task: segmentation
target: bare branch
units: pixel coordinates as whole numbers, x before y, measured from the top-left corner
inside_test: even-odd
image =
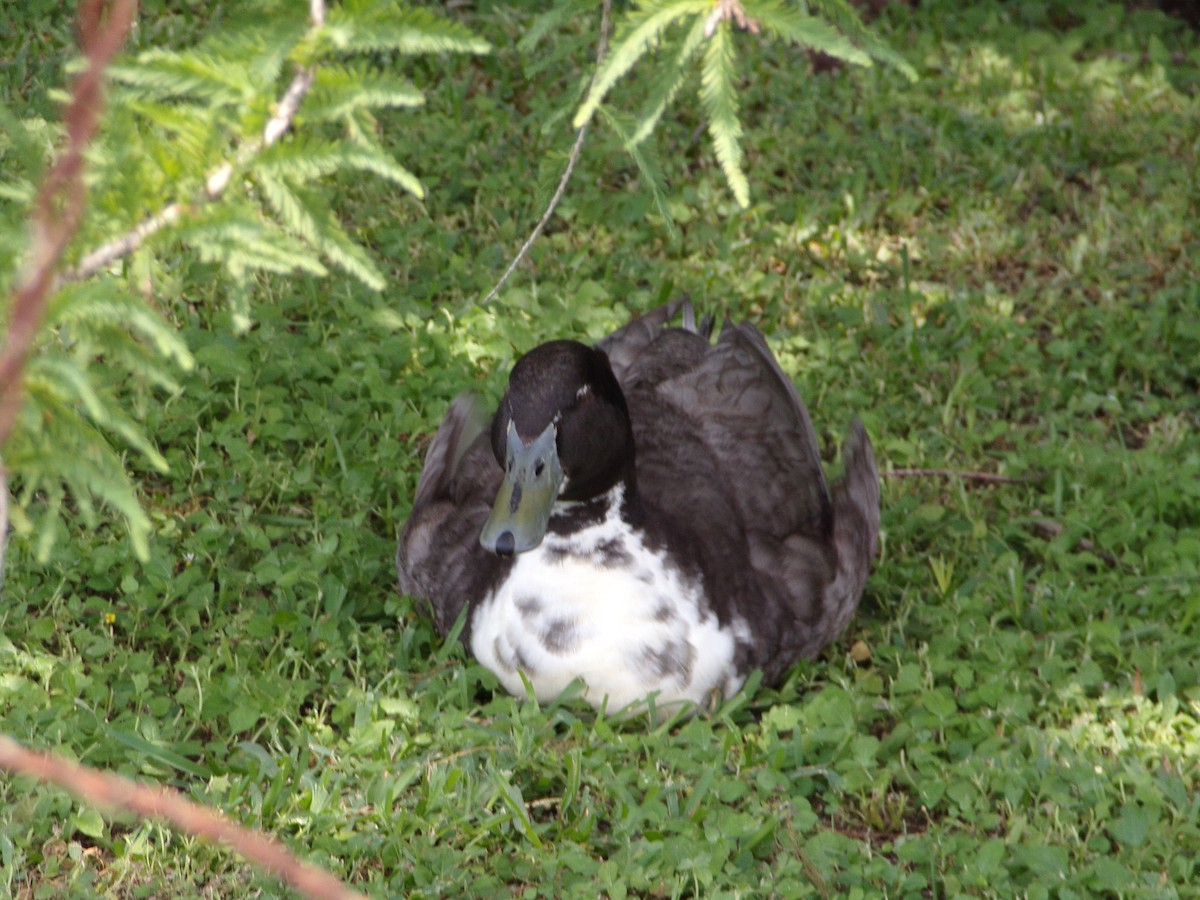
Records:
[[[64,150],[42,182],[32,211],[30,257],[13,291],[8,331],[0,358],[0,447],[8,440],[22,405],[24,367],[44,317],[58,264],[81,219],[87,199],[83,177],[85,151],[97,129],[104,104],[102,94],[104,70],[124,41],[132,19],[134,0],[82,0],[80,7],[80,35],[87,66],[76,79],[65,115],[67,142]]]
[[[147,239],[203,205],[218,200],[228,187],[237,168],[245,165],[264,150],[278,141],[288,130],[303,100],[313,84],[317,67],[309,66],[298,71],[276,104],[274,113],[264,127],[262,137],[243,146],[237,155],[236,163],[227,161],[207,176],[202,194],[191,203],[173,202],[157,213],[144,220],[128,233],[95,249],[83,257],[77,266],[62,275],[62,281],[78,281],[95,274],[138,249]],[[310,0],[310,13],[314,29],[325,23],[325,0]]]
[[[501,277],[481,303],[486,304],[492,300],[506,284],[517,267],[528,254],[532,246],[547,225],[563,195],[578,161],[590,124],[590,120],[581,126],[569,155],[567,165],[554,193],[543,215]],[[611,9],[611,0],[603,0],[601,26],[596,59],[597,73],[606,53]]]
[[[268,835],[236,824],[217,811],[189,801],[176,791],[165,786],[141,784],[119,775],[89,768],[54,754],[29,750],[7,736],[0,735],[0,768],[49,783],[68,791],[89,804],[132,813],[140,817],[164,820],[177,829],[193,836],[225,844],[252,862],[275,875],[305,896],[317,900],[365,900],[365,895],[351,889],[325,870],[299,860],[281,843]]]

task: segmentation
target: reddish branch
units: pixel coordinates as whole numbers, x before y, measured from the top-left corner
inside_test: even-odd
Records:
[[[88,768],[53,754],[29,750],[0,734],[0,768],[50,783],[69,791],[90,804],[130,812],[142,817],[164,820],[179,830],[197,837],[226,844],[249,860],[275,875],[304,895],[315,900],[365,900],[364,895],[347,887],[325,870],[300,861],[279,842],[269,836],[233,823],[218,812],[191,802],[171,788],[141,784],[121,776]]]
[[[65,148],[40,187],[31,216],[31,251],[28,263],[14,290],[6,340],[0,355],[0,447],[10,436],[20,409],[22,394],[22,372],[45,314],[57,266],[82,217],[87,197],[83,178],[85,150],[96,131],[103,108],[103,77],[105,68],[124,41],[134,10],[134,0],[82,0],[80,7],[80,40],[86,59],[85,69],[76,80],[65,116],[67,139]]]

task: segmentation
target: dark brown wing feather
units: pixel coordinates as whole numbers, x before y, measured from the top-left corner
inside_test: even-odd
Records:
[[[638,449],[638,476],[643,498],[681,547],[690,547],[717,613],[723,620],[735,614],[747,620],[754,638],[744,651],[747,665],[761,667],[769,681],[779,677],[800,656],[814,656],[843,630],[856,608],[877,546],[879,501],[878,476],[866,432],[856,423],[844,450],[846,479],[829,495],[810,418],[792,383],[780,369],[760,333],[750,325],[727,325],[716,345],[675,355],[689,362],[657,382],[649,377],[631,387],[629,401]],[[655,365],[640,362],[634,370],[652,375]],[[651,353],[673,333],[668,331],[647,349]]]
[[[396,555],[401,591],[411,596],[427,600],[437,630],[445,636],[469,600],[480,596],[501,568],[512,564],[482,549],[478,540],[501,481],[501,471],[494,459],[486,431],[488,421],[475,397],[463,394],[455,400],[429,446],[410,517],[404,527]]]

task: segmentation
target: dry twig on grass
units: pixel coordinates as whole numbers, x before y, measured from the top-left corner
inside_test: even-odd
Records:
[[[89,768],[52,753],[29,750],[10,738],[0,735],[0,769],[49,783],[68,791],[91,805],[132,813],[140,817],[163,820],[178,830],[196,837],[225,844],[252,862],[275,875],[312,900],[365,900],[364,895],[347,887],[327,871],[299,860],[279,841],[268,835],[236,824],[219,812],[189,801],[173,789],[164,786],[141,784],[119,775]]]

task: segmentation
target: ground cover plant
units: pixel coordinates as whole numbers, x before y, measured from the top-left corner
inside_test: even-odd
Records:
[[[1185,23],[1157,11],[1114,4],[928,2],[887,5],[872,25],[919,73],[913,84],[885,68],[837,67],[772,46],[744,55],[739,85],[749,206],[742,211],[706,141],[700,105],[676,102],[653,143],[669,225],[619,133],[597,123],[553,226],[497,301],[478,305],[541,210],[563,163],[597,22],[582,15],[533,48],[520,45],[536,13],[522,4],[480,2],[454,15],[495,47],[491,56],[420,60],[426,109],[381,111],[379,140],[422,180],[423,200],[376,179],[343,178],[337,219],[373,254],[388,285],[379,293],[350,275],[256,275],[247,331],[208,262],[181,256],[168,313],[196,363],[173,391],[138,395],[137,410],[169,467],[164,474],[131,455],[152,529],[140,563],[123,528],[76,518],[42,563],[30,538],[11,541],[0,603],[0,731],[100,767],[165,782],[266,831],[371,895],[637,896],[1186,896],[1200,876],[1200,383],[1200,41]],[[497,693],[494,678],[435,635],[411,600],[395,593],[391,557],[428,439],[453,395],[469,387],[495,398],[513,357],[544,338],[598,337],[634,313],[684,291],[701,307],[759,323],[833,446],[853,413],[867,425],[885,478],[882,553],[846,638],[773,691],[751,686],[710,716],[656,724],[612,721],[567,698],[546,710]],[[107,817],[55,789],[0,779],[0,889],[16,896],[277,896],[282,888],[232,855],[147,822]],[[30,4],[30,28],[4,32],[4,105],[44,110],[71,38],[69,22]],[[219,9],[179,8],[154,36],[183,43],[220,20]]]

